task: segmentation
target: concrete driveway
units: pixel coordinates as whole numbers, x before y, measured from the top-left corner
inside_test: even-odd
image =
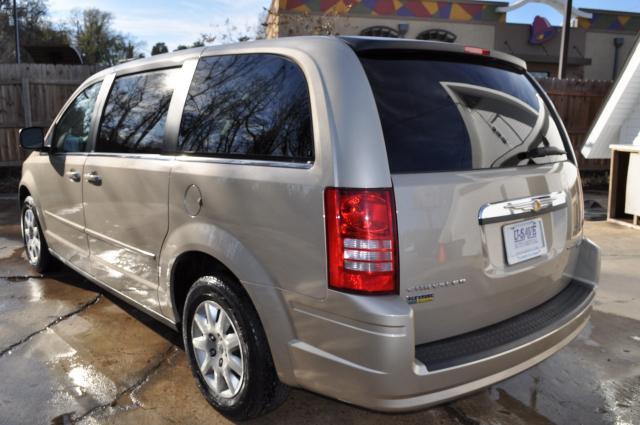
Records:
[[[40,277],[27,265],[21,245],[16,197],[3,197],[0,204],[0,424],[216,424],[229,422],[208,406],[198,391],[188,368],[178,335],[106,294],[74,272],[63,268],[53,276]],[[604,249],[602,281],[591,322],[574,342],[553,357],[524,373],[476,394],[445,405],[411,414],[389,415],[370,412],[299,390],[293,390],[287,402],[275,412],[251,423],[320,424],[356,423],[379,424],[640,424],[640,232],[601,222],[586,223],[586,234]]]

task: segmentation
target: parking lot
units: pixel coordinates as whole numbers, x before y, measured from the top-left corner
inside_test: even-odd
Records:
[[[178,335],[100,290],[77,274],[65,268],[45,278],[36,274],[25,260],[20,239],[19,216],[16,196],[0,197],[0,378],[0,424],[216,424],[229,422],[209,407],[198,391],[187,365]],[[591,322],[575,341],[556,355],[524,373],[481,392],[442,406],[410,414],[390,415],[371,412],[295,389],[284,406],[254,423],[317,424],[360,423],[441,424],[640,424],[640,232],[604,222],[587,222],[585,233],[603,248],[602,278]]]

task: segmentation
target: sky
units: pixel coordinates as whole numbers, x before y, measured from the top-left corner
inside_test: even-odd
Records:
[[[111,12],[114,16],[114,26],[117,31],[127,34],[143,44],[142,51],[148,54],[155,42],[165,42],[171,51],[181,44],[189,45],[199,38],[201,33],[225,33],[228,26],[224,22],[229,21],[229,27],[235,26],[242,33],[252,33],[258,25],[260,13],[270,6],[271,0],[111,0],[107,1],[89,0],[48,0],[50,14],[55,21],[64,22],[74,9],[97,8]],[[562,25],[562,16],[551,7],[541,4],[530,4],[508,14],[507,22],[531,23],[536,15],[545,16],[553,25]],[[605,9],[640,12],[640,0],[574,0],[574,7]]]

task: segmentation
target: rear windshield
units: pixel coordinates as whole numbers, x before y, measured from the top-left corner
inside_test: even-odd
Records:
[[[453,56],[443,60],[415,53],[383,54],[368,53],[360,58],[371,85],[379,112],[392,173],[412,173],[497,168],[543,164],[567,160],[567,156],[563,154],[541,156],[531,154],[532,149],[553,147],[566,151],[564,143],[554,119],[541,97],[523,72],[479,63],[464,62]]]

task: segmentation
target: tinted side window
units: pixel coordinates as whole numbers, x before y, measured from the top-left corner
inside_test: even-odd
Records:
[[[98,93],[102,83],[100,82],[90,86],[79,94],[62,116],[54,130],[52,145],[56,152],[85,152],[91,128],[92,117]]]
[[[96,150],[100,152],[133,153],[159,153],[163,146],[164,130],[169,106],[178,69],[162,70],[120,77],[115,79],[106,103],[100,127]]]
[[[198,64],[184,108],[177,147],[178,151],[223,156],[304,162],[314,159],[310,104],[307,84],[303,74],[296,64],[280,56],[265,54],[245,55],[228,55],[203,58]]]

